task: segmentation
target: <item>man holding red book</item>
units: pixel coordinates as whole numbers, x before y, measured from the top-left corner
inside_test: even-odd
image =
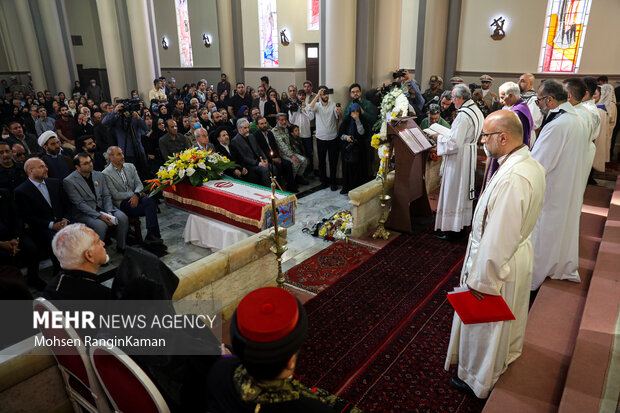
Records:
[[[458,363],[457,375],[451,379],[451,384],[461,390],[472,391],[478,398],[487,398],[494,385],[509,364],[518,358],[521,353],[527,318],[533,263],[533,253],[530,235],[537,221],[542,205],[545,189],[545,172],[542,166],[531,157],[528,147],[523,144],[523,129],[517,114],[508,110],[501,110],[493,113],[486,118],[481,136],[487,155],[498,160],[500,166],[482,193],[475,211],[465,259],[461,275],[461,287],[467,287],[472,295],[483,301],[486,296],[501,296],[515,316],[515,320],[467,324],[455,313],[445,367],[447,371],[451,364]]]

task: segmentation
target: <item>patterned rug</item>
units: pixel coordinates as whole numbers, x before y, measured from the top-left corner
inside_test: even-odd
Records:
[[[286,283],[314,293],[319,293],[331,285],[340,278],[357,267],[373,255],[375,251],[351,241],[347,243],[341,241],[335,243],[299,264],[293,267],[286,272],[285,276],[287,280]]]
[[[356,404],[365,411],[479,412],[484,404],[449,387],[450,374],[443,370],[453,312],[444,295],[458,283],[465,250],[465,240],[459,245],[436,239],[429,231],[418,235],[402,235],[305,305],[311,326],[296,369],[297,376],[307,385],[321,387],[340,395]]]

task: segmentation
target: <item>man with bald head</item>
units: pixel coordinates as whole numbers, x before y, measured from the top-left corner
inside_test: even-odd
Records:
[[[531,284],[533,256],[530,235],[536,223],[541,210],[545,191],[545,172],[542,166],[531,157],[528,147],[523,142],[522,124],[514,111],[500,110],[489,115],[484,122],[481,140],[488,154],[499,161],[499,168],[481,195],[475,210],[465,259],[461,274],[460,285],[467,288],[479,300],[485,300],[487,295],[502,296],[515,316],[515,321],[483,323],[465,325],[455,312],[445,368],[449,370],[451,364],[458,363],[457,375],[451,379],[451,385],[463,391],[473,391],[478,398],[486,398],[496,382],[509,364],[518,358],[521,353],[527,318]]]
[[[55,234],[69,224],[70,211],[68,198],[64,192],[61,180],[48,177],[48,167],[40,158],[30,158],[25,163],[23,167],[29,178],[17,187],[14,193],[15,199],[22,216],[29,227],[35,242],[51,253],[51,242]],[[55,275],[60,268],[55,256],[51,255]]]
[[[526,103],[530,111],[532,117],[533,123],[529,146],[532,147],[541,126],[544,117],[543,116],[536,102],[537,96],[536,90],[534,89],[535,79],[534,75],[530,73],[524,73],[519,79],[518,83],[521,93],[521,97]]]

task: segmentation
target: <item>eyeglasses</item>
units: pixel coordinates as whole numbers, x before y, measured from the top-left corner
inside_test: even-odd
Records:
[[[492,135],[504,133],[503,131],[496,131],[498,132],[482,133],[480,134],[480,138],[485,138]]]
[[[537,106],[540,106],[540,102],[547,98],[548,97],[550,97],[550,95],[547,95],[540,98],[541,99],[536,99],[535,102]]]

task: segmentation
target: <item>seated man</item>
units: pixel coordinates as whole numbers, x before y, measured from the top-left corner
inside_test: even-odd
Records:
[[[51,131],[45,131],[38,139],[38,143],[44,149],[44,154],[41,158],[45,163],[48,168],[48,176],[62,180],[72,172],[73,168],[73,162],[70,157],[63,153],[64,151],[61,145],[60,141],[55,132]]]
[[[63,190],[61,179],[49,178],[47,173],[48,169],[44,162],[38,158],[32,158],[26,161],[24,168],[29,178],[15,189],[15,199],[24,220],[28,225],[34,240],[51,253],[51,242],[56,233],[68,225],[70,213],[68,200]],[[51,254],[54,276],[61,269],[55,256]]]
[[[23,164],[14,162],[12,151],[8,143],[4,140],[0,140],[0,188],[4,188],[9,190],[12,195],[14,189],[27,179],[27,177],[23,169]]]
[[[259,130],[253,134],[255,139],[262,152],[266,154],[270,169],[273,175],[277,175],[278,182],[290,192],[297,192],[298,190],[295,181],[292,162],[282,157],[278,145],[274,136],[270,129],[270,126],[265,117],[259,117],[257,122]]]
[[[62,268],[61,272],[50,280],[43,293],[43,297],[49,300],[106,300],[112,298],[111,290],[97,282],[97,270],[109,261],[109,257],[104,248],[105,244],[94,231],[83,224],[79,223],[66,226],[55,235],[52,242],[52,249]]]
[[[316,412],[361,412],[357,407],[321,389],[311,389],[292,378],[300,349],[303,344],[308,327],[308,321],[304,306],[288,291],[274,287],[264,287],[251,292],[242,299],[233,315],[230,326],[230,336],[235,357],[222,357],[212,366],[209,376],[207,388],[210,412]]]
[[[164,161],[168,161],[168,157],[172,156],[176,153],[182,152],[191,147],[186,137],[178,132],[177,122],[169,118],[166,122],[166,131],[168,132],[159,139],[159,146],[162,157]]]
[[[27,235],[23,223],[15,205],[11,194],[8,189],[0,188],[0,266],[7,266],[12,267],[18,270],[23,266],[27,266],[27,284],[31,287],[41,291],[45,286],[45,282],[39,278],[38,273],[39,265],[38,252],[36,246],[32,240]]]
[[[280,113],[276,115],[276,125],[271,131],[276,140],[279,151],[284,159],[290,161],[292,165],[295,182],[302,185],[309,183],[303,178],[303,174],[306,169],[308,161],[302,154],[303,152],[303,148],[301,142],[297,136],[297,140],[290,136],[287,126],[287,119],[285,113]]]
[[[89,155],[85,153],[79,153],[74,158],[75,170],[63,180],[63,186],[66,193],[75,210],[74,217],[77,222],[82,222],[94,230],[101,239],[105,239],[108,228],[116,227],[116,248],[118,252],[124,253],[128,224],[128,219],[125,213],[114,207],[110,193],[103,172],[93,171],[93,164]]]
[[[249,181],[267,187],[271,185],[269,169],[269,164],[266,156],[258,145],[254,136],[249,133],[249,121],[246,119],[240,119],[237,123],[238,134],[232,140],[230,144],[231,148],[238,154],[238,163],[246,169],[257,179]]]
[[[163,244],[160,232],[157,215],[157,202],[153,199],[142,193],[143,185],[139,178],[136,168],[133,164],[124,162],[124,156],[122,150],[116,146],[112,146],[107,149],[107,153],[110,163],[103,171],[113,204],[128,216],[134,217],[145,216],[147,232],[144,241],[159,244]]]
[[[196,140],[196,144],[192,147],[199,150],[204,151],[214,150],[214,146],[209,142],[209,138],[207,130],[202,127],[199,127],[193,131]]]
[[[429,107],[428,116],[421,121],[420,128],[422,129],[426,129],[430,126],[436,123],[445,127],[450,128],[450,124],[444,119],[440,115],[441,110],[439,105],[435,104],[431,104]]]
[[[107,163],[104,156],[102,152],[97,151],[97,147],[95,141],[94,136],[90,135],[86,135],[80,137],[76,139],[76,147],[78,151],[86,153],[90,156],[93,162],[93,169],[96,171],[103,171]]]
[[[8,126],[9,126],[10,135],[6,140],[9,145],[20,144],[25,148],[27,156],[37,155],[42,151],[38,144],[36,136],[29,133],[25,133],[22,126],[20,122],[16,121],[11,121]]]
[[[214,146],[214,150],[221,155],[226,157],[230,160],[237,163],[239,165],[238,156],[235,151],[230,145],[230,139],[227,131],[225,127],[220,127],[214,131],[214,135],[218,142]],[[224,171],[225,174],[231,177],[244,180],[245,181],[253,181],[252,176],[246,168],[241,166],[235,166],[237,167],[230,168]]]

